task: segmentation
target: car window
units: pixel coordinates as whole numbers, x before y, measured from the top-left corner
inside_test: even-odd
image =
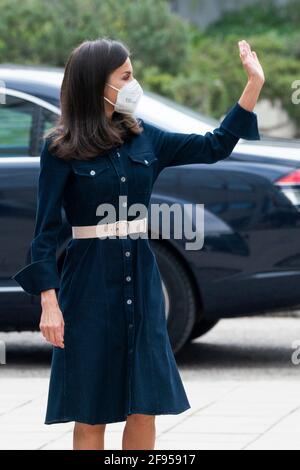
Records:
[[[0,157],[15,156],[39,156],[43,142],[43,136],[44,132],[53,127],[56,123],[57,115],[49,110],[45,109],[34,103],[25,99],[6,94],[4,102],[0,104]]]
[[[32,129],[36,105],[25,100],[7,94],[3,103],[0,104],[0,156],[7,156],[26,155],[30,154],[31,141],[32,137]]]
[[[44,138],[43,137],[45,133],[56,125],[58,124],[58,120],[59,116],[53,112],[47,109],[43,108],[41,108],[41,113],[42,117],[41,122],[42,120],[41,129],[40,135],[39,137],[38,152],[40,155],[41,149],[42,151],[43,142]]]

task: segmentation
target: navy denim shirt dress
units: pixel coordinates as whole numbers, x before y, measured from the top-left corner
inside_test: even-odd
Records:
[[[147,235],[134,238],[127,236],[101,238],[71,239],[68,244],[62,270],[59,275],[56,258],[57,237],[62,225],[61,211],[62,207],[71,226],[96,225],[102,220],[96,211],[98,205],[105,202],[113,204],[116,210],[116,220],[119,220],[119,196],[127,196],[127,206],[141,202],[148,208],[153,185],[162,170],[168,166],[198,163],[214,163],[229,156],[240,138],[251,140],[260,140],[256,114],[245,109],[235,102],[217,129],[204,135],[167,132],[141,120],[144,130],[140,135],[134,135],[121,146],[89,161],[72,159],[66,162],[49,152],[47,138],[41,152],[37,210],[34,235],[31,245],[31,262],[12,276],[28,294],[39,295],[41,291],[53,288],[57,291],[59,304],[65,320],[64,348],[53,347],[52,359],[45,424],[73,421],[95,424],[125,421],[128,414],[139,413],[154,415],[182,413],[191,407],[185,392],[169,340],[160,272]]]

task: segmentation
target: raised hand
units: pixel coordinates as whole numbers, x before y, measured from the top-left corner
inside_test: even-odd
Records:
[[[254,80],[262,84],[265,82],[265,78],[263,69],[258,59],[256,52],[251,50],[251,48],[248,42],[244,40],[238,42],[240,54],[241,61],[245,70],[246,70],[248,76],[248,80]]]

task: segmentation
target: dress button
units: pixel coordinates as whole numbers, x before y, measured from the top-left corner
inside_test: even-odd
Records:
[[[130,300],[129,298],[127,301],[127,304],[131,304],[132,302],[131,298]]]
[[[127,207],[127,202],[123,202],[122,205],[123,207]]]
[[[129,325],[129,328],[132,328],[133,326],[133,324],[131,322]]]
[[[131,276],[127,276],[126,279],[127,282],[130,282],[131,280]]]
[[[148,160],[145,159],[144,161],[147,165],[149,163]]]
[[[91,175],[95,175],[95,171],[93,170],[91,170],[90,173]]]
[[[122,176],[121,179],[122,182],[125,182],[126,181],[126,177]]]
[[[120,157],[120,153],[118,151],[117,153],[117,157]]]
[[[130,251],[126,251],[125,254],[126,257],[129,257],[130,255]]]

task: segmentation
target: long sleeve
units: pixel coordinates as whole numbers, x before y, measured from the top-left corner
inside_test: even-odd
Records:
[[[198,163],[205,163],[211,164],[228,157],[231,153],[240,138],[251,140],[260,140],[256,113],[247,110],[241,106],[237,101],[229,110],[218,128],[214,129],[213,132],[208,132],[204,135],[193,133],[190,134],[164,131],[154,125],[142,122],[144,128],[147,134],[150,138],[158,160],[158,174],[164,167]]]
[[[61,228],[62,222],[61,210],[64,187],[70,171],[70,165],[65,161],[50,153],[48,149],[49,141],[45,139],[40,158],[40,169],[37,195],[38,195],[34,234],[30,246],[31,262],[25,266],[11,277],[17,281],[27,294],[39,295],[41,291],[53,288],[59,288],[60,277],[58,271],[56,259],[57,243],[57,237]]]

